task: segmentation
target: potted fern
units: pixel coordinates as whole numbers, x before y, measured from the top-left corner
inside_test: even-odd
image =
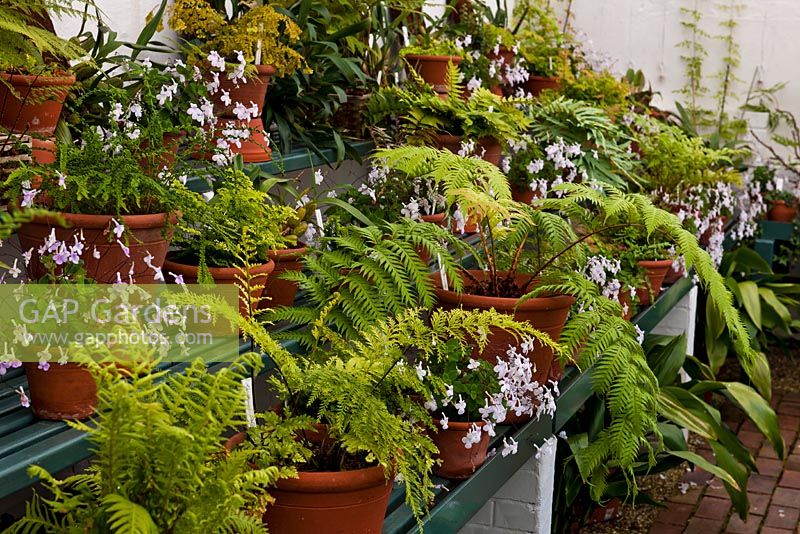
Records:
[[[0,82],[0,125],[14,133],[27,133],[49,138],[54,132],[66,97],[76,78],[68,72],[68,62],[83,56],[83,50],[73,43],[55,35],[50,15],[82,16],[82,10],[72,8],[73,2],[66,0],[51,1],[33,0],[21,6],[10,4],[0,7],[0,16],[6,22],[0,33],[0,46],[3,52],[0,56]]]
[[[408,309],[393,317],[378,319],[346,339],[325,326],[327,314],[333,310],[334,300],[314,322],[308,354],[301,356],[293,355],[272,340],[261,325],[251,320],[240,323],[242,330],[255,344],[270,355],[279,371],[269,380],[280,401],[279,411],[284,417],[309,416],[317,423],[312,431],[298,431],[298,439],[313,453],[304,465],[298,465],[299,478],[280,482],[272,493],[276,499],[263,518],[271,531],[290,533],[326,530],[330,524],[342,524],[357,532],[378,532],[383,521],[394,477],[403,476],[407,504],[419,521],[426,513],[432,494],[431,474],[437,450],[427,431],[433,424],[421,399],[442,398],[448,395],[450,375],[437,376],[433,369],[445,369],[454,350],[464,355],[472,344],[482,345],[488,342],[485,334],[491,326],[507,328],[519,335],[547,341],[546,337],[525,325],[517,325],[508,317],[493,312],[437,311],[427,315],[416,309]],[[238,437],[239,448],[260,448],[261,436],[274,432],[268,424],[247,430],[247,436]],[[496,409],[506,410],[505,400],[498,387],[491,390],[497,397]]]
[[[70,423],[73,427],[86,433],[94,455],[92,467],[85,472],[59,480],[39,466],[29,466],[29,474],[41,480],[49,495],[35,494],[23,518],[10,527],[9,532],[28,532],[42,528],[52,531],[91,528],[108,531],[128,528],[151,532],[209,532],[224,528],[240,532],[262,532],[261,515],[270,499],[266,489],[282,478],[297,476],[291,462],[254,468],[253,461],[259,451],[239,449],[223,454],[227,430],[246,424],[245,393],[240,383],[260,366],[260,357],[246,356],[212,374],[201,360],[193,362],[181,374],[158,371],[153,363],[131,362],[126,370],[104,362],[86,361],[99,387],[97,412],[91,423]],[[304,454],[287,424],[287,430],[273,435],[262,446],[274,456],[279,449],[288,458]]]
[[[82,132],[82,144],[59,143],[57,161],[51,166],[25,166],[12,173],[4,183],[4,195],[24,208],[45,207],[59,213],[58,217],[38,217],[23,226],[19,231],[20,244],[26,259],[29,278],[37,280],[46,274],[40,259],[42,255],[52,253],[59,268],[81,262],[88,278],[101,283],[129,282],[152,283],[158,280],[181,203],[193,194],[167,169],[156,175],[141,166],[141,160],[151,153],[161,154],[162,147],[142,147],[139,128],[112,123],[107,131],[88,127]]]
[[[250,315],[257,309],[264,291],[265,281],[276,265],[268,256],[268,251],[284,248],[288,243],[282,232],[284,221],[294,214],[290,207],[270,205],[267,194],[255,189],[250,178],[239,170],[227,169],[215,183],[215,188],[203,197],[194,194],[185,205],[173,239],[174,247],[164,264],[164,270],[172,276],[169,281],[188,284],[201,283],[236,284],[240,286],[240,313]]]
[[[233,154],[241,154],[245,162],[262,162],[272,159],[261,116],[271,76],[289,76],[299,69],[308,69],[304,59],[292,46],[300,40],[301,30],[291,18],[268,5],[251,6],[246,3],[237,3],[230,15],[224,5],[206,0],[177,0],[171,8],[169,21],[172,28],[189,41],[189,64],[202,66],[206,72],[210,94],[221,120],[217,128],[221,132],[219,144],[226,143]],[[227,130],[238,130],[240,134],[233,134]]]

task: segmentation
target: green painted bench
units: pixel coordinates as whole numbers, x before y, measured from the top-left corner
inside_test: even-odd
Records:
[[[794,227],[792,223],[786,223],[771,221],[759,221],[760,234],[755,243],[754,247],[755,251],[771,265],[774,259],[776,241],[789,241],[792,237],[794,231]]]

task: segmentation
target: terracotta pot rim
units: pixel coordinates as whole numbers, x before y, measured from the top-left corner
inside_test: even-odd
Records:
[[[576,302],[576,298],[569,295],[557,295],[532,298],[520,303],[518,298],[482,296],[465,293],[459,294],[453,291],[442,289],[440,276],[438,272],[431,275],[434,282],[437,299],[449,303],[460,304],[483,309],[494,308],[498,311],[542,311],[557,310],[567,308]],[[467,270],[471,274],[480,279],[485,273],[480,270]],[[526,275],[518,274],[516,278],[526,280]],[[508,274],[501,271],[501,275]]]
[[[435,223],[443,221],[447,214],[445,211],[440,213],[436,213],[429,215],[422,215],[420,216],[423,222]]]
[[[452,421],[448,421],[448,429],[441,428],[441,420],[434,418],[433,421],[437,428],[437,432],[440,431],[448,432],[446,431],[464,432],[468,431],[473,425],[477,425],[478,428],[482,428],[486,424],[485,421],[456,422]]]
[[[272,250],[268,250],[267,252],[269,259],[278,263],[292,261],[298,259],[306,254],[309,249],[305,244],[297,247]]]
[[[434,62],[454,62],[452,63],[457,64],[462,63],[463,59],[461,56],[443,55],[410,54],[408,54],[403,57],[421,60],[425,60]]]
[[[380,464],[364,468],[342,471],[320,472],[298,471],[298,478],[281,479],[276,483],[276,487],[281,490],[302,493],[345,493],[389,483],[385,470]],[[227,451],[231,451],[246,438],[246,432],[238,432],[232,436],[225,442],[224,446]]]
[[[58,214],[64,221],[73,223],[73,227],[77,226],[85,228],[96,229],[107,227],[113,217],[123,223],[126,228],[131,229],[144,229],[155,228],[165,226],[168,216],[167,212],[162,212],[154,214],[126,215],[117,216],[109,215],[80,214],[68,212],[58,212]],[[59,226],[59,222],[57,217],[46,215],[48,216],[38,216],[32,219],[31,223],[38,224],[45,224]],[[173,224],[177,223],[178,218],[176,213],[169,213],[169,221]]]
[[[190,264],[186,264],[174,261],[169,259],[165,259],[163,267],[164,270],[171,270],[185,274],[196,276],[199,270],[199,266]],[[217,267],[207,266],[212,277],[221,276],[228,278],[233,277],[241,272],[242,269],[238,267]],[[275,267],[275,262],[270,259],[265,263],[253,266],[248,270],[252,275],[267,274],[271,273]]]
[[[273,65],[267,64],[260,64],[258,65],[253,65],[256,69],[259,76],[271,76],[275,74],[277,70]]]
[[[660,260],[638,260],[636,264],[644,268],[663,268],[672,266],[673,260],[669,259],[664,259]]]
[[[561,78],[558,76],[545,76],[529,74],[529,80],[544,81],[560,81]]]
[[[783,200],[770,200],[771,205],[781,206],[785,206],[794,209],[796,208],[796,204],[788,204],[787,201]]]
[[[36,75],[16,74],[1,72],[0,76],[12,85],[19,85],[27,87],[69,86],[74,85],[77,77],[73,74],[53,75]]]

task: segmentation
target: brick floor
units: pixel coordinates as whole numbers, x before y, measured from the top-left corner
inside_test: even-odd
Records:
[[[797,440],[800,429],[800,392],[774,395],[771,403],[778,413],[782,435],[786,443],[786,458],[781,460],[771,446],[749,421],[740,422],[733,413],[724,412],[723,416],[730,427],[755,457],[758,471],[751,474],[747,489],[750,506],[748,519],[744,522],[732,507],[730,500],[721,481],[698,469],[683,474],[682,481],[696,483],[683,494],[676,495],[670,498],[667,508],[659,511],[656,521],[650,529],[651,534],[800,534],[800,444]],[[701,447],[698,453],[706,457],[710,452],[707,447]]]

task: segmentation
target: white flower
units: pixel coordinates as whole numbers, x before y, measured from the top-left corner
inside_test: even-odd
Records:
[[[21,207],[32,207],[34,202],[35,197],[37,196],[40,191],[37,189],[23,189],[22,194],[23,194],[23,198],[20,204]]]
[[[117,242],[122,250],[124,255],[128,258],[130,258],[130,251],[129,247],[125,245],[122,241],[118,239]]]
[[[438,409],[438,405],[433,397],[432,397],[422,405],[428,410],[428,411],[433,412]]]
[[[141,104],[137,102],[134,102],[130,107],[130,112],[139,120],[142,116],[143,112]]]
[[[440,424],[442,428],[442,429],[447,430],[449,425],[449,420],[446,415],[443,412],[440,420]]]
[[[471,357],[467,367],[468,367],[469,370],[474,370],[479,368],[480,366],[480,361],[472,358]]]
[[[93,258],[95,259],[99,259],[101,258],[101,254],[97,247],[94,247],[93,252]]]
[[[145,70],[152,68],[152,63],[149,57],[144,57],[141,61],[142,68],[143,66]]]
[[[530,174],[538,174],[544,167],[544,161],[540,159],[539,160],[531,161],[526,168],[527,172]]]
[[[470,429],[467,433],[462,439],[463,444],[466,449],[471,449],[472,445],[477,444],[481,441],[482,437],[481,430],[477,425],[478,424],[473,423]]]
[[[117,238],[121,238],[124,233],[125,229],[124,225],[116,220],[115,218],[112,218],[112,222],[114,225],[114,229],[113,227],[112,231],[115,235]]]
[[[427,375],[427,371],[422,367],[422,363],[421,362],[416,365],[415,369],[419,380],[422,381]]]
[[[12,278],[16,279],[20,276],[21,272],[21,270],[18,266],[18,258],[15,258],[13,266],[8,271]]]
[[[503,439],[503,449],[501,453],[503,457],[511,455],[517,454],[518,450],[518,442],[516,442],[512,436],[508,442],[505,436]]]
[[[221,94],[219,98],[222,103],[226,106],[230,106],[232,104],[232,100],[230,96],[229,91],[223,89]]]
[[[111,110],[110,114],[111,118],[115,121],[120,121],[124,113],[123,108],[121,103],[114,103]]]
[[[214,198],[215,194],[213,190],[209,191],[202,193],[202,196],[207,202]]]
[[[315,184],[319,186],[323,183],[324,177],[322,173],[318,168],[314,173],[314,180]]]
[[[224,72],[226,66],[224,58],[219,55],[217,51],[212,51],[208,54],[207,58],[212,67],[216,69],[221,72]]]
[[[466,408],[467,404],[463,399],[461,394],[459,394],[459,401],[453,405],[456,408],[458,415],[464,415]]]
[[[63,189],[66,189],[66,175],[62,173],[63,172],[57,170],[56,173],[57,178],[58,176],[58,186]]]
[[[467,82],[466,87],[468,90],[473,92],[479,89],[482,85],[482,81],[476,77],[474,76]]]
[[[170,272],[167,274],[171,275],[174,279],[175,284],[181,285],[185,285],[185,283],[182,275],[177,275],[174,273]]]
[[[645,333],[638,325],[634,325],[635,330],[637,333],[637,341],[640,345],[644,342],[645,338]]]

